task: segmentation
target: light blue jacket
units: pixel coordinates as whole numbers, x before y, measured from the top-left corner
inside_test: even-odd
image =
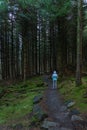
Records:
[[[58,76],[55,70],[54,73],[53,72],[52,77],[53,81],[58,79]]]

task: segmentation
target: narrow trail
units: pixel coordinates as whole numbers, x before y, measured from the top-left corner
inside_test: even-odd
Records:
[[[42,101],[41,101],[39,105],[42,105],[42,109],[46,110],[48,117],[48,119],[46,116],[45,120],[41,122],[40,126],[36,127],[35,125],[34,128],[29,128],[29,119],[31,118],[30,114],[25,116],[22,118],[20,118],[20,121],[15,120],[15,122],[11,122],[10,124],[6,124],[0,125],[0,130],[46,130],[42,128],[43,123],[46,122],[44,123],[49,122],[47,123],[51,124],[47,129],[48,130],[87,130],[87,122],[84,121],[80,122],[76,122],[75,120],[74,124],[75,123],[74,125],[72,121],[71,120],[71,116],[70,112],[64,104],[61,98],[61,96],[59,92],[58,93],[58,89],[52,89],[52,82],[49,78],[49,76],[44,76],[44,82],[48,84],[48,88],[45,91],[45,93],[43,97],[44,97]],[[57,124],[55,125],[51,125],[53,124]]]
[[[46,96],[45,94],[46,98],[46,104],[48,108],[48,114],[49,118],[50,118],[54,121],[52,122],[56,122],[57,124],[57,126],[55,127],[49,128],[49,130],[73,130],[72,121],[71,123],[69,112],[66,108],[66,105],[65,107],[61,99],[57,89],[52,89],[52,81],[48,79],[47,75],[45,78],[45,82],[49,83],[48,84],[48,88],[46,92]]]

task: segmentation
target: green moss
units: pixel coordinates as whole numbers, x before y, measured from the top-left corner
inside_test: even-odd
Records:
[[[84,98],[84,95],[87,91],[87,82],[86,84],[87,80],[87,77],[86,77],[82,79],[83,83],[81,86],[77,87],[76,87],[75,83],[75,79],[72,77],[70,77],[60,83],[59,84],[59,90],[63,96],[65,101],[70,100],[74,100],[76,103],[74,107],[78,109],[82,112],[87,112],[87,98]]]
[[[29,90],[33,88],[34,90],[35,88],[35,90],[40,88],[36,87],[39,82],[39,84],[43,82],[42,81],[41,77],[34,77],[36,78],[31,78],[31,79],[24,82],[22,82],[18,84],[10,86],[7,89],[6,87],[6,92],[4,96],[0,99],[0,124],[3,123],[5,123],[11,120],[12,120],[22,117],[28,113],[30,113],[32,109],[33,105],[33,100],[34,96],[38,95],[39,93],[39,91],[30,92]],[[42,90],[41,93],[43,92]]]
[[[33,115],[30,121],[30,124],[38,125],[40,122],[38,118],[36,118],[38,117],[34,115],[34,117]]]

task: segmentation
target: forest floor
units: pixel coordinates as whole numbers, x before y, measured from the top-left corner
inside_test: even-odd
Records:
[[[45,76],[44,78],[44,82],[48,84],[48,87],[43,86],[43,82],[41,77],[37,77],[28,81],[16,85],[10,86],[8,87],[7,92],[1,99],[0,102],[0,130],[42,130],[42,128],[37,127],[29,128],[30,121],[32,116],[33,100],[33,98],[37,95],[41,93],[43,94],[43,99],[40,104],[41,106],[48,115],[48,118],[46,118],[46,121],[49,121],[57,124],[56,125],[55,127],[50,127],[49,130],[87,130],[85,127],[74,129],[73,126],[69,112],[69,111],[65,106],[65,102],[68,100],[73,100],[76,102],[74,106],[71,108],[69,109],[73,109],[75,108],[79,110],[82,114],[83,119],[85,114],[85,121],[87,116],[86,114],[87,112],[87,99],[86,94],[87,90],[86,86],[87,78],[84,78],[83,83],[84,81],[83,85],[78,88],[79,87],[75,87],[75,80],[72,78],[68,78],[64,80],[59,80],[58,83],[58,89],[54,90],[52,88],[52,82],[49,77],[50,76]]]
[[[47,105],[46,109],[48,113],[48,118],[47,120],[55,123],[57,125],[53,127],[53,126],[48,129],[51,130],[73,130],[73,128],[72,123],[70,119],[68,110],[64,108],[66,107],[65,106],[60,95],[57,90],[58,89],[53,89],[52,86],[52,81],[50,79],[46,78],[45,77],[45,82],[49,83],[48,84],[48,88],[45,93],[44,97],[45,101],[43,102]]]
[[[57,126],[55,128],[55,126],[51,128],[51,127],[47,130],[87,130],[87,77],[85,77],[82,79],[83,83],[81,86],[77,87],[75,85],[75,79],[72,77],[64,77],[64,79],[59,79],[58,84],[58,89],[52,89],[52,80],[50,80],[50,78],[45,77],[45,82],[49,83],[48,84],[48,89],[46,91],[44,99],[45,99],[44,103],[45,103],[47,107],[48,117],[48,121],[50,120],[55,123],[56,123]],[[69,107],[66,108],[67,105],[65,105],[70,103],[68,102],[73,103],[75,104],[70,106],[72,107],[67,108]],[[82,118],[80,119],[76,119],[72,120],[72,116],[73,117],[76,116],[78,117],[76,118]]]
[[[6,86],[7,85],[3,86],[1,82],[0,89],[0,130],[28,130],[29,128],[29,124],[32,112],[33,105],[33,101],[34,97],[42,93],[43,93],[43,92],[45,88],[44,83],[43,85],[42,77],[34,77],[24,82],[21,82],[19,83]]]

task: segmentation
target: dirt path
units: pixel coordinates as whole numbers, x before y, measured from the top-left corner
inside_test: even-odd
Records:
[[[66,105],[65,107],[61,99],[59,93],[58,95],[58,90],[52,89],[52,81],[48,80],[47,76],[45,79],[45,82],[49,83],[48,84],[48,88],[46,92],[46,96],[45,94],[46,98],[46,104],[48,108],[48,112],[49,118],[50,118],[54,121],[52,122],[56,122],[57,124],[57,126],[55,127],[50,128],[49,130],[73,130],[73,128],[72,123],[70,119],[69,112],[66,108]]]
[[[58,94],[58,89],[52,89],[52,82],[47,75],[46,77],[45,75],[44,80],[48,85],[48,87],[46,91],[45,92],[43,100],[41,103],[42,107],[46,109],[48,116],[49,117],[45,120],[47,123],[47,120],[50,124],[50,122],[56,124],[55,126],[51,126],[47,129],[50,130],[87,130],[86,128],[87,128],[87,127],[83,127],[81,129],[81,123],[80,124],[80,128],[78,122],[76,123],[75,121],[75,125],[77,125],[73,128],[74,125],[72,123],[70,113],[66,106],[64,104],[59,93]],[[13,123],[9,124],[9,127],[7,123],[7,125],[3,125],[1,126],[0,124],[0,130],[30,130],[29,125],[29,121],[30,115],[26,115],[26,116],[22,118],[24,119],[19,119],[21,120],[15,123],[11,122]],[[43,128],[39,129],[40,128],[35,128],[31,130],[43,130]],[[81,122],[83,123],[82,125],[85,124],[87,124],[87,122],[85,123],[86,122]],[[26,124],[25,126],[22,122],[25,122]],[[42,124],[43,126],[43,123]]]

